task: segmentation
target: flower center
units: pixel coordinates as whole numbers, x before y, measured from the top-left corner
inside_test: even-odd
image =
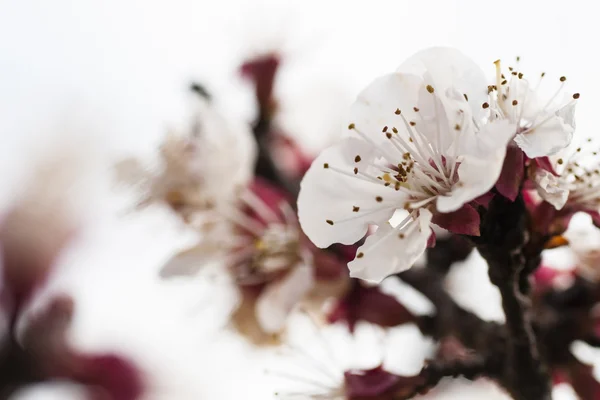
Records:
[[[254,244],[255,252],[252,261],[252,269],[257,272],[266,274],[281,271],[289,268],[295,265],[301,258],[299,252],[300,248],[299,239],[299,232],[291,227],[283,224],[272,223],[266,229],[261,237],[255,239]]]
[[[369,165],[376,173],[370,173],[364,169],[354,168],[354,174],[370,179],[376,179],[385,186],[404,192],[408,195],[408,200],[402,207],[406,209],[414,209],[422,207],[433,201],[437,196],[446,194],[451,191],[452,187],[458,180],[458,174],[457,170],[460,163],[457,153],[462,134],[464,130],[461,124],[456,124],[449,134],[437,124],[437,108],[442,107],[436,103],[435,110],[436,115],[429,117],[422,117],[420,122],[408,121],[398,108],[394,113],[401,119],[407,134],[404,138],[398,128],[385,126],[381,129],[392,146],[378,145],[354,125],[350,124],[349,129],[356,131],[360,136],[380,149],[384,162],[376,162]],[[449,146],[444,147],[440,138],[444,134],[454,135],[452,142]],[[354,160],[357,164],[361,161],[362,157],[358,154]],[[414,110],[418,115],[419,109],[414,106]]]

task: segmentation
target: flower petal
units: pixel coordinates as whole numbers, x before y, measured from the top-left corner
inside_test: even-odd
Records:
[[[540,98],[536,90],[532,90],[529,80],[522,78],[519,79],[512,77],[506,90],[502,90],[502,103],[504,104],[505,116],[515,122],[519,120],[532,122],[536,121],[547,102],[547,99]],[[515,105],[512,104],[516,101]]]
[[[494,185],[500,175],[506,152],[506,147],[516,127],[507,121],[499,121],[485,125],[478,133],[473,133],[472,137],[463,138],[461,147],[463,158],[458,168],[459,181],[453,187],[450,193],[444,196],[439,196],[436,205],[438,211],[444,213],[458,210],[466,203],[479,197],[489,191]]]
[[[360,93],[351,108],[350,114],[352,119],[350,122],[355,125],[357,129],[365,133],[372,140],[379,144],[390,146],[383,131],[385,127],[398,129],[400,133],[406,135],[407,130],[403,117],[408,121],[418,121],[419,117],[414,108],[419,106],[419,93],[424,86],[422,78],[408,74],[392,73],[376,79]]]
[[[575,115],[576,101],[573,101],[573,96],[565,94],[563,97],[563,104],[566,104],[566,106],[560,107],[556,114],[558,117],[562,118],[565,124],[571,127],[575,130],[576,128]]]
[[[554,206],[558,210],[562,209],[567,201],[570,193],[566,184],[563,180],[546,170],[540,168],[536,168],[533,178],[537,191],[541,198]]]
[[[441,93],[446,93],[451,88],[458,92],[461,96],[465,95],[474,117],[479,120],[483,117],[484,111],[481,106],[488,98],[486,77],[480,67],[464,54],[454,48],[442,47],[433,47],[418,52],[401,64],[398,71],[424,77],[426,84],[430,84]]]
[[[313,269],[310,265],[299,265],[293,269],[282,279],[267,286],[256,302],[256,316],[259,324],[264,332],[269,333],[277,333],[281,331],[285,324],[287,317],[292,310],[312,288],[314,284]]]
[[[381,225],[374,234],[367,237],[364,245],[359,248],[355,259],[348,264],[351,277],[359,278],[370,282],[379,283],[389,275],[409,269],[426,249],[431,231],[430,226],[432,215],[427,209],[420,209],[418,218],[410,223],[417,225],[408,227],[409,233],[405,234],[388,224]]]
[[[319,247],[327,247],[333,243],[352,244],[358,241],[366,234],[369,224],[378,224],[389,220],[396,209],[403,206],[405,196],[401,191],[397,191],[374,178],[370,179],[354,173],[354,168],[361,172],[368,171],[368,165],[374,160],[375,148],[366,142],[355,138],[348,138],[323,151],[312,165],[302,181],[298,202],[298,214],[300,223],[307,236]]]
[[[431,142],[437,143],[436,148],[447,150],[453,142],[457,132],[454,128],[457,124],[462,124],[462,119],[471,120],[470,114],[466,117],[458,111],[461,105],[454,98],[446,97],[427,86],[423,78],[408,74],[394,73],[379,77],[360,93],[351,110],[351,125],[364,134],[379,147],[385,149],[380,153],[392,162],[395,153],[391,153],[384,148],[392,150],[389,143],[389,136],[390,132],[398,133],[402,139],[409,142],[409,130],[417,130]],[[460,98],[460,102],[464,103],[464,98]]]
[[[203,266],[219,257],[223,255],[219,248],[208,242],[206,242],[182,251],[170,258],[160,270],[160,277],[164,279],[180,276],[194,276]]]
[[[517,144],[526,154],[530,158],[542,157],[554,154],[568,146],[572,140],[574,129],[572,125],[567,124],[563,118],[558,116],[549,116],[545,122],[525,133],[516,135],[514,140]]]

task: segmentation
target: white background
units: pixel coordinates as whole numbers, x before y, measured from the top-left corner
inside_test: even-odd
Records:
[[[394,70],[404,58],[429,45],[450,45],[463,50],[491,73],[494,59],[510,60],[520,54],[524,74],[566,75],[574,91],[582,92],[577,114],[580,135],[595,136],[598,101],[594,96],[600,88],[596,40],[600,32],[594,2],[514,1],[326,1],[174,0],[168,1],[0,0],[0,206],[6,205],[44,148],[76,147],[85,157],[97,161],[93,180],[85,194],[72,194],[87,200],[86,231],[64,258],[51,289],[70,292],[78,301],[72,339],[85,349],[120,349],[143,363],[154,385],[154,399],[269,399],[282,386],[263,372],[270,362],[265,351],[256,351],[223,328],[223,312],[233,300],[224,286],[201,277],[191,282],[158,282],[154,272],[169,255],[190,240],[163,209],[117,219],[114,210],[123,208],[124,200],[107,193],[108,162],[128,154],[149,155],[168,126],[184,124],[187,111],[186,85],[192,78],[203,82],[215,93],[218,103],[233,117],[251,118],[253,108],[249,89],[235,76],[235,68],[244,57],[270,50],[284,51],[286,59],[277,91],[282,107],[282,123],[295,134],[304,136],[309,149],[330,141],[344,121],[342,116],[358,90],[378,75]],[[453,280],[464,301],[489,318],[501,318],[496,292],[485,285],[485,265],[475,256],[466,267],[456,269]],[[395,339],[377,350],[408,371],[420,368],[423,340],[409,329],[397,334],[411,336],[417,344]],[[481,398],[483,389],[459,388],[439,398]],[[45,389],[37,398],[52,398]]]

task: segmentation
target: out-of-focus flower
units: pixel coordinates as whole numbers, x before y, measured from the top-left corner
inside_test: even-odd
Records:
[[[285,364],[273,371],[273,375],[285,379],[287,390],[282,390],[276,393],[277,398],[284,400],[392,400],[409,398],[419,384],[424,383],[424,376],[404,376],[396,374],[387,369],[382,361],[366,361],[360,351],[353,351],[356,344],[360,342],[356,337],[340,336],[341,331],[332,326],[321,326],[308,314],[308,319],[312,328],[309,331],[302,329],[302,325],[295,325],[299,329],[291,332],[283,346],[279,350]],[[362,340],[376,337],[372,335],[380,330],[364,330]],[[379,346],[385,342],[379,342],[375,345],[374,354],[383,351]]]
[[[24,331],[20,341],[27,357],[29,357],[37,373],[43,379],[66,379],[84,385],[90,399],[136,400],[140,398],[144,391],[144,382],[140,371],[132,362],[121,356],[109,353],[83,353],[76,350],[67,342],[67,331],[73,315],[74,307],[72,299],[66,296],[58,296],[51,300],[45,308],[35,314]]]
[[[160,166],[156,168],[147,168],[135,159],[127,159],[117,164],[117,172],[121,181],[129,183],[142,192],[140,207],[159,202],[167,204],[187,222],[191,222],[203,212],[230,202],[235,199],[236,192],[251,179],[256,153],[256,146],[249,128],[245,123],[225,118],[208,99],[199,96],[197,110],[189,131],[182,134],[169,133],[160,148]]]
[[[307,349],[305,350],[296,346],[290,346],[289,355],[297,355],[302,356],[295,360],[302,368],[302,372],[286,372],[281,376],[292,382],[296,380],[303,385],[292,392],[281,391],[276,394],[279,399],[286,400],[300,399],[305,400],[401,400],[411,398],[420,390],[425,391],[423,385],[426,381],[425,375],[420,374],[409,376],[396,374],[385,368],[382,364],[369,368],[353,368],[348,366],[342,367],[337,359],[323,359]],[[330,348],[326,348],[328,357],[335,357]],[[323,342],[318,347],[326,347],[329,343]],[[306,372],[311,372],[311,376],[305,376]],[[310,345],[317,345],[314,341]]]
[[[551,290],[558,290],[566,288],[572,285],[576,274],[576,269],[559,270],[545,265],[540,265],[532,275],[533,279],[535,294],[541,294]]]
[[[221,222],[229,227],[230,234],[221,238],[218,245],[213,242],[214,238],[208,237],[195,248],[176,256],[166,264],[161,273],[163,277],[194,274],[202,266],[204,258],[221,259],[226,265],[230,275],[240,290],[242,299],[240,306],[233,316],[233,321],[239,329],[257,342],[262,342],[271,335],[276,335],[283,330],[288,314],[314,290],[317,283],[342,280],[346,278],[344,263],[339,257],[317,248],[303,235],[294,212],[285,194],[261,180],[256,179],[248,188],[240,193],[238,206],[220,211]],[[205,242],[212,242],[212,252]]]
[[[0,296],[2,308],[12,315],[21,311],[21,309],[39,287],[44,284],[52,269],[57,258],[73,237],[78,227],[71,212],[69,198],[76,180],[77,169],[69,163],[75,161],[65,153],[61,153],[37,166],[32,179],[0,220],[0,245],[2,260],[0,264]]]
[[[90,399],[135,400],[142,394],[143,386],[137,368],[123,358],[110,354],[86,354],[75,351],[67,342],[67,331],[73,312],[73,302],[70,297],[60,296],[53,299],[46,308],[37,312],[27,323],[17,338],[17,325],[23,318],[26,308],[37,291],[52,273],[59,256],[72,241],[79,227],[73,208],[72,197],[76,197],[82,167],[80,158],[71,153],[59,152],[36,167],[32,179],[3,216],[0,222],[0,306],[5,324],[0,341],[0,397],[4,398],[20,386],[30,383],[55,379],[68,380],[84,385]]]
[[[471,62],[459,52],[448,49],[433,49],[413,56],[409,67],[401,66],[400,72],[379,78],[361,93],[352,109],[351,136],[322,152],[308,171],[302,183],[298,204],[301,225],[308,237],[319,247],[326,247],[336,242],[346,244],[355,243],[365,235],[370,224],[378,225],[377,232],[369,237],[349,265],[352,276],[377,282],[389,275],[409,268],[424,251],[431,235],[431,223],[436,224],[455,233],[479,235],[479,214],[470,203],[490,190],[500,175],[508,143],[514,135],[516,127],[507,120],[483,124],[478,121],[481,107],[474,107],[468,99],[480,97],[484,80],[462,78],[465,71],[471,71]],[[390,219],[399,209],[405,215],[401,222],[390,224]],[[443,58],[431,66],[428,57],[436,53]],[[416,67],[417,60],[423,61]]]

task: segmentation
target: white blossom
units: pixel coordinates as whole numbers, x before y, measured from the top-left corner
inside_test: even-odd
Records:
[[[253,312],[262,331],[269,334],[279,333],[283,328],[290,312],[313,288],[315,279],[312,253],[306,245],[307,241],[301,231],[296,217],[290,205],[266,185],[255,183],[239,193],[238,202],[210,210],[214,222],[220,225],[222,235],[208,235],[192,248],[178,254],[166,263],[161,272],[163,278],[195,275],[206,262],[219,261],[224,264],[233,282],[242,290],[246,288],[260,288]]]
[[[503,73],[500,60],[495,62],[495,83],[488,85],[484,72],[472,60],[450,48],[437,47],[424,50],[416,54],[403,63],[399,69],[400,72],[410,73],[429,76],[429,83],[446,92],[450,88],[456,88],[456,95],[466,95],[474,117],[479,122],[482,118],[491,120],[504,119],[516,125],[515,136],[515,143],[531,158],[551,155],[568,146],[572,139],[575,126],[574,114],[576,101],[579,97],[579,93],[565,94],[566,77],[560,77],[558,87],[547,96],[542,95],[546,79],[543,72],[535,84],[531,83],[526,75],[517,70],[519,59],[515,68],[511,67]]]
[[[558,88],[549,96],[542,96],[540,87],[547,81],[543,72],[535,85],[528,80],[523,73],[511,67],[505,75],[501,70],[500,59],[496,63],[496,80],[495,85],[489,85],[490,101],[482,104],[482,108],[490,109],[490,119],[506,119],[518,126],[514,141],[525,153],[530,158],[542,157],[555,154],[569,145],[572,139],[575,128],[574,112],[576,102],[579,97],[578,93],[567,95],[564,89],[566,82],[566,77],[560,76]]]
[[[591,137],[575,149],[563,151],[553,159],[553,164],[556,174],[540,168],[536,168],[533,178],[537,191],[542,199],[552,204],[555,208],[559,210],[566,206],[579,211],[600,212],[600,159],[599,155],[600,149],[595,147]]]
[[[198,98],[191,126],[184,132],[170,132],[160,146],[158,166],[147,167],[135,159],[124,160],[116,168],[121,180],[134,185],[142,192],[141,206],[159,202],[166,203],[188,221],[201,212],[235,200],[238,191],[246,185],[252,176],[256,153],[256,146],[248,123],[223,116],[208,99]]]
[[[376,282],[391,274],[409,268],[424,251],[431,233],[430,225],[440,213],[462,212],[466,204],[489,191],[494,185],[501,171],[507,145],[514,135],[515,125],[506,120],[483,124],[480,108],[471,105],[469,98],[480,98],[486,88],[484,79],[470,81],[464,71],[470,61],[458,51],[447,49],[433,49],[423,54],[417,54],[397,72],[377,79],[360,94],[351,111],[350,136],[323,151],[311,166],[302,183],[298,203],[300,223],[308,237],[319,247],[326,247],[334,243],[353,244],[365,235],[371,223],[379,228],[358,250],[355,260],[349,264],[351,275]],[[390,219],[398,212],[405,215],[399,224],[390,224]],[[460,231],[460,225],[471,223],[457,216],[453,222]],[[430,63],[431,52],[440,54],[435,63]],[[471,208],[470,217],[475,213],[478,233],[478,214]]]

